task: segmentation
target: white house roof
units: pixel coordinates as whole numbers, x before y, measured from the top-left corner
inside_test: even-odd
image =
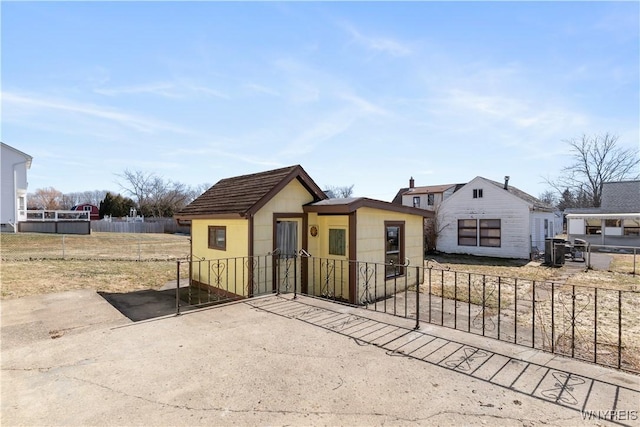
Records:
[[[6,149],[11,151],[21,156],[25,159],[27,169],[31,168],[31,163],[33,159],[33,157],[17,149],[2,142],[0,142],[0,146],[1,145],[3,149]]]

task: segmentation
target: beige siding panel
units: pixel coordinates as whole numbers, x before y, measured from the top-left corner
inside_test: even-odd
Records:
[[[287,214],[302,214],[303,210],[302,206],[313,201],[313,197],[298,180],[293,180],[260,209],[254,216],[254,255],[264,260],[266,255],[272,252],[274,244],[273,239],[273,223],[274,213]],[[265,277],[268,283],[264,284],[269,288],[273,275],[271,260],[269,259],[265,264],[266,271],[261,271],[261,277]],[[302,239],[302,233],[309,232],[301,229],[302,221],[294,219],[286,219],[299,222],[298,235],[298,249],[301,249]],[[298,274],[300,270],[300,263],[298,263]]]
[[[259,210],[254,217],[254,254],[260,256],[270,253],[273,249],[273,213],[297,213],[302,214],[303,210],[302,206],[313,201],[313,196],[297,180],[293,180],[281,191]],[[302,236],[302,229],[298,235]]]
[[[423,265],[423,218],[419,216],[392,212],[371,208],[360,208],[357,213],[357,261],[385,264],[385,230],[384,225],[385,221],[405,221],[405,257],[409,259],[409,266],[406,270],[406,282],[404,276],[393,280],[385,280],[385,270],[383,265],[377,265],[375,279],[377,295],[390,294],[395,290],[399,291],[404,289],[406,283],[413,286],[416,282],[416,274],[420,274],[422,270],[417,273],[415,267]],[[362,278],[359,273],[358,282],[358,287],[361,287]],[[363,289],[358,289],[358,294],[362,293]],[[422,276],[417,280],[421,282]]]

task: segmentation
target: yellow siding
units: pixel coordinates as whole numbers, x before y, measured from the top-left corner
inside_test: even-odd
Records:
[[[248,252],[248,221],[244,219],[197,219],[192,221],[193,260],[198,262],[194,262],[192,266],[192,279],[204,284],[222,289],[235,294],[246,296],[247,292],[246,286],[243,282],[248,278],[247,260]],[[226,226],[226,250],[208,249],[208,230],[208,226]]]
[[[404,254],[409,260],[409,266],[407,270],[406,283],[413,286],[416,282],[416,274],[421,274],[418,281],[422,280],[422,269],[417,273],[415,267],[423,265],[424,256],[423,241],[423,218],[420,216],[370,208],[360,208],[357,213],[357,249],[356,259],[361,262],[385,263],[385,221],[403,221],[405,225],[405,235]],[[398,277],[394,284],[394,280],[385,280],[384,266],[378,266],[376,280],[379,295],[383,293],[385,281],[388,293],[396,287],[404,287],[405,277]]]
[[[315,237],[310,234],[310,229],[313,225],[319,228],[319,218],[316,212],[309,212],[308,215],[308,229],[306,230],[308,241],[308,252],[313,256],[320,256],[320,233]]]
[[[350,241],[349,240],[349,217],[345,215],[316,216],[313,219],[309,217],[309,224],[318,225],[318,236],[314,238],[309,237],[310,248],[309,252],[321,259],[315,259],[309,268],[309,277],[312,281],[309,285],[309,293],[316,295],[320,295],[329,296],[345,300],[349,300],[349,260],[348,258]],[[329,255],[329,228],[341,228],[346,230],[347,243],[344,256]],[[314,252],[311,252],[311,247],[312,241],[314,246]]]

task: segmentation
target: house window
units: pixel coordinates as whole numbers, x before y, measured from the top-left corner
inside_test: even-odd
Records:
[[[623,224],[624,228],[623,235],[628,236],[640,236],[640,220],[628,219],[624,219]]]
[[[433,206],[434,204],[434,194],[428,194],[427,197],[427,205],[429,206]]]
[[[477,219],[464,219],[462,220],[458,220],[458,246],[477,246]]]
[[[329,254],[331,255],[344,256],[346,253],[346,229],[329,229]]]
[[[483,189],[473,189],[473,198],[482,198],[483,196]]]
[[[602,221],[599,219],[593,219],[589,218],[585,220],[585,231],[587,235],[597,234],[601,234],[601,229]]]
[[[413,199],[413,207],[420,207],[420,197],[418,196],[414,196]]]
[[[208,226],[208,247],[211,249],[216,249],[226,251],[226,226]]]
[[[480,246],[491,247],[501,247],[501,219],[482,219],[479,221],[480,231]]]
[[[404,222],[385,222],[385,263],[390,265],[385,266],[385,272],[386,278],[390,278],[402,275],[404,274],[404,240]]]

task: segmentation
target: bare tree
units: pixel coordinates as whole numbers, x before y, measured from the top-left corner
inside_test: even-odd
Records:
[[[118,176],[124,180],[124,184],[120,184],[125,193],[132,196],[139,210],[144,216],[159,217],[171,217],[176,212],[183,208],[208,187],[203,189],[203,185],[199,186],[194,189],[182,183],[164,179],[156,174],[139,171],[131,171],[127,169],[122,174]]]
[[[538,199],[543,202],[552,206],[556,206],[557,202],[557,198],[554,192],[550,190],[545,191],[539,195]]]
[[[127,194],[131,195],[140,208],[145,205],[152,191],[153,182],[156,177],[154,174],[140,171],[131,171],[127,169],[120,175],[116,175],[124,180],[124,184],[120,184],[122,190]]]
[[[347,198],[352,196],[353,192],[354,184],[350,186],[328,186],[324,191],[329,198]]]
[[[48,187],[46,188],[36,189],[35,192],[28,197],[29,203],[32,207],[39,209],[50,210],[54,210],[59,209],[62,202],[63,194],[58,190],[53,187]]]
[[[585,135],[565,141],[570,146],[573,163],[562,169],[559,177],[555,180],[545,179],[545,181],[561,195],[567,189],[575,195],[584,194],[592,207],[599,207],[601,203],[602,187],[605,182],[619,181],[627,179],[638,179],[640,175],[638,168],[640,161],[638,149],[624,149],[617,146],[619,136],[606,133],[605,134],[589,136]]]

